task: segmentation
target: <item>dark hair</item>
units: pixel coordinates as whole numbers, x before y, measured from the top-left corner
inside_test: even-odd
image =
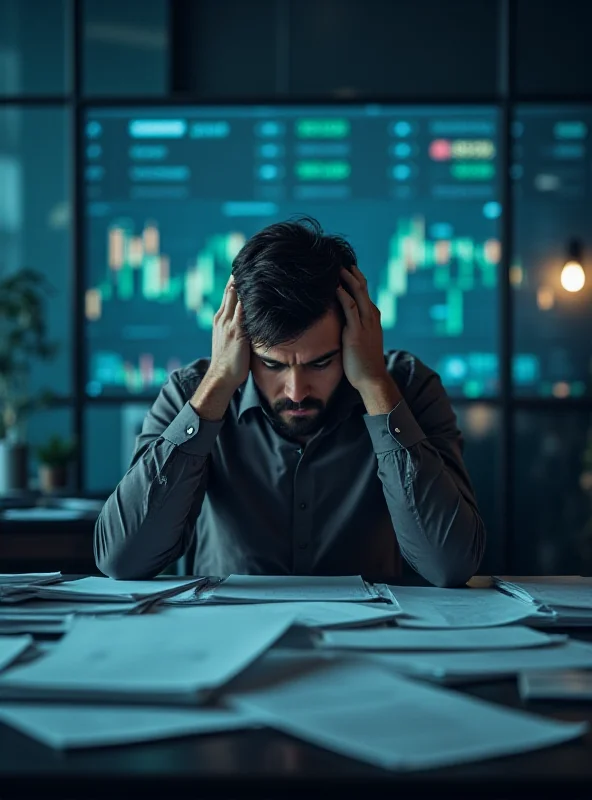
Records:
[[[250,238],[235,257],[232,268],[236,290],[243,307],[244,332],[253,345],[268,348],[294,341],[335,306],[344,323],[343,313],[336,296],[341,267],[349,268],[357,261],[353,248],[342,236],[324,234],[318,221],[307,215],[294,220],[271,224]]]

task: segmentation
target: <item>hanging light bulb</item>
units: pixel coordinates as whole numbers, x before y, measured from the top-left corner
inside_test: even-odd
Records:
[[[568,245],[568,259],[562,269],[560,278],[562,287],[567,291],[574,293],[579,291],[584,287],[586,278],[584,270],[581,263],[582,259],[582,249],[580,241],[573,238]]]

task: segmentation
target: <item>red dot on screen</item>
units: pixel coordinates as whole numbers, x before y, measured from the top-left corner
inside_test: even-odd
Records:
[[[430,143],[429,150],[429,155],[432,160],[440,161],[449,160],[451,157],[451,144],[450,140],[442,139],[435,139]]]

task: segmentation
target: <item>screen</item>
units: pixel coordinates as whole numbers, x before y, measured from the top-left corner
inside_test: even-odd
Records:
[[[592,110],[564,107],[523,107],[518,112],[513,126],[514,146],[512,173],[515,203],[515,255],[510,275],[513,289],[515,331],[514,386],[519,395],[565,398],[592,394],[592,279],[587,269],[592,235],[591,203],[592,199],[590,135],[592,128]],[[581,268],[564,275],[564,266],[575,257],[571,252],[571,242],[577,243],[575,258]]]
[[[246,239],[270,223],[305,213],[317,218],[326,232],[344,235],[357,253],[359,267],[368,279],[370,295],[381,311],[385,349],[408,349],[438,371],[452,396],[485,397],[498,393],[498,287],[500,213],[497,150],[498,117],[493,107],[297,106],[167,107],[89,109],[85,123],[85,267],[86,391],[88,396],[154,396],[172,369],[211,353],[211,328],[234,258]]]

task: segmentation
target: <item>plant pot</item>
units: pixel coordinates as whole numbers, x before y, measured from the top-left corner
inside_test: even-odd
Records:
[[[68,469],[67,465],[55,465],[40,464],[38,469],[39,479],[39,484],[41,491],[45,494],[52,494],[62,490],[68,486]]]
[[[0,495],[10,494],[17,492],[25,492],[28,488],[28,445],[21,443],[14,443],[4,440],[0,440]]]

